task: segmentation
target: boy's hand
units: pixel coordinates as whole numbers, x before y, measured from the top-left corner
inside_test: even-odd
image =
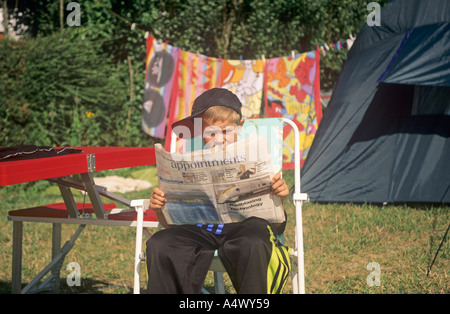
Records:
[[[163,192],[159,187],[155,187],[151,195],[150,202],[150,208],[157,212],[160,212],[161,209],[166,202],[165,194]]]
[[[272,187],[272,191],[271,193],[280,197],[283,199],[284,197],[289,195],[289,189],[284,179],[281,178],[281,173],[276,173],[278,174],[275,174],[271,181]]]

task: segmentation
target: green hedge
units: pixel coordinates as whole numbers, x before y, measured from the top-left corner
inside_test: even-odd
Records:
[[[128,65],[123,63],[113,64],[112,59],[99,48],[98,42],[88,39],[84,28],[68,28],[61,32],[23,42],[9,41],[0,41],[0,93],[4,96],[0,97],[0,120],[1,146],[29,144],[44,145],[90,145],[94,146],[147,145],[149,141],[140,129],[140,113],[141,103],[136,101],[130,102]]]

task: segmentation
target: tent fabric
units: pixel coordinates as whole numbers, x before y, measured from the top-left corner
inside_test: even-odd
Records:
[[[383,82],[405,84],[439,86],[450,86],[450,54],[442,55],[444,51],[450,51],[450,23],[440,23],[438,24],[428,25],[412,30],[409,34],[408,39],[389,71]]]
[[[449,61],[450,51],[449,38],[450,2],[445,0],[393,0],[381,10],[381,26],[364,26],[348,54],[343,69],[302,170],[302,190],[309,194],[311,200],[329,202],[417,202],[450,203],[450,172],[447,167],[450,157],[450,106]]]

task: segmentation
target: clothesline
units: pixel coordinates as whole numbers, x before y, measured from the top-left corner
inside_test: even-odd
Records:
[[[151,136],[162,138],[171,133],[171,123],[188,116],[194,99],[203,91],[215,87],[227,88],[236,94],[243,104],[242,113],[245,118],[257,118],[263,110],[266,117],[284,117],[294,121],[301,133],[302,145],[299,152],[294,151],[292,138],[293,132],[284,133],[283,147],[281,147],[283,159],[283,168],[288,169],[292,166],[295,154],[300,154],[301,164],[305,160],[321,119],[322,113],[320,97],[320,52],[324,55],[329,51],[346,49],[343,40],[323,44],[312,51],[297,53],[292,49],[290,55],[266,59],[263,54],[260,59],[243,60],[242,55],[239,59],[229,60],[186,51],[157,39],[147,31],[141,29],[108,8],[110,13],[130,25],[132,30],[142,33],[146,40],[146,71],[143,108],[142,113],[142,125],[144,132]],[[169,135],[165,140],[166,150],[170,147],[171,140]],[[350,39],[345,41],[349,49],[354,39],[350,34]]]
[[[145,39],[147,46],[144,99],[142,115],[142,125],[144,132],[153,137],[165,138],[166,149],[170,148],[171,125],[176,121],[189,116],[194,99],[204,91],[214,87],[226,88],[236,94],[242,104],[242,116],[248,119],[259,118],[261,113],[266,117],[283,117],[294,121],[301,133],[302,138],[300,152],[295,152],[292,139],[293,133],[288,131],[284,135],[284,142],[282,147],[284,167],[291,167],[295,153],[301,155],[301,163],[305,159],[321,119],[322,113],[320,99],[320,51],[316,50],[275,58],[270,58],[264,61],[257,59],[252,60],[215,58],[183,50],[149,36]]]
[[[330,44],[324,43],[321,46],[317,45],[316,48],[317,49],[321,51],[323,56],[326,56],[326,52],[328,51],[337,50],[341,50],[345,49],[349,50],[353,44],[353,43],[355,39],[352,34],[350,34],[348,39],[345,40],[345,44],[343,40],[339,40],[335,42],[331,42]]]

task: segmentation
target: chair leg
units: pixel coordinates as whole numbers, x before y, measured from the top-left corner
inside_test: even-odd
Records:
[[[225,294],[225,288],[224,284],[223,273],[221,272],[214,272],[214,279],[215,287],[214,285],[215,293],[218,294]]]
[[[141,207],[139,210],[138,208],[138,217],[137,221],[138,221],[136,229],[136,238],[135,255],[134,276],[134,282],[133,293],[136,294],[140,294],[140,272],[141,266],[142,240],[143,233],[142,222],[142,218],[143,212]]]
[[[134,275],[133,294],[140,294],[140,273],[142,257],[142,250],[143,228],[143,214],[145,209],[149,208],[149,199],[141,199],[139,200],[132,200],[130,206],[135,208],[137,213],[136,228],[136,244],[135,248],[134,269]]]

